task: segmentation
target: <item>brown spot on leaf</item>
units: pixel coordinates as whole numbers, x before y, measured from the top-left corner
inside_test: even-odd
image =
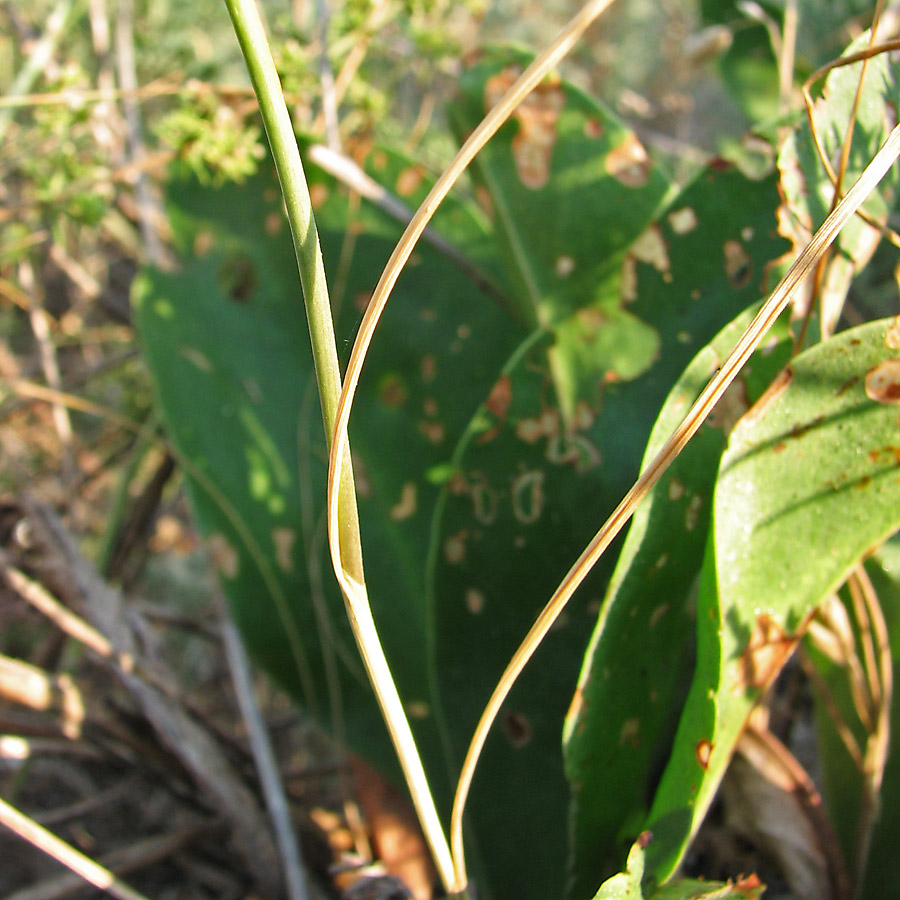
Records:
[[[585,430],[591,427],[595,418],[594,412],[588,404],[584,400],[579,400],[576,405],[573,418],[573,423],[574,427],[580,430]]]
[[[703,502],[701,495],[695,494],[692,497],[685,512],[685,527],[688,532],[693,531],[696,527],[699,521],[700,511],[702,510]]]
[[[422,358],[420,368],[422,381],[426,384],[432,382],[436,375],[437,363],[435,355],[429,354]]]
[[[404,707],[408,716],[414,720],[424,720],[430,715],[431,711],[428,703],[421,700],[410,700],[405,703]]]
[[[540,419],[535,417],[529,417],[520,420],[517,422],[515,430],[518,437],[527,443],[532,444],[538,441],[543,435],[543,431]]]
[[[272,538],[276,553],[276,559],[278,564],[282,571],[289,573],[293,571],[294,567],[294,562],[292,552],[294,543],[296,539],[296,533],[293,529],[287,528],[277,528],[272,530]]]
[[[723,251],[725,271],[729,284],[736,289],[746,286],[752,277],[752,267],[750,259],[741,243],[734,240],[727,240],[723,246]]]
[[[505,419],[511,400],[511,381],[508,375],[502,375],[494,385],[486,401],[486,406],[489,411],[499,419]]]
[[[623,303],[629,303],[633,301],[637,298],[637,279],[636,260],[631,255],[626,255],[623,261],[620,283],[620,295]]]
[[[391,508],[389,514],[392,521],[402,521],[409,518],[415,514],[417,505],[416,485],[411,481],[406,481],[402,487],[400,497],[397,503]]]
[[[701,739],[697,744],[695,748],[695,756],[697,761],[704,770],[708,769],[709,764],[713,748],[713,744],[707,739]]]
[[[557,276],[563,278],[567,276],[573,272],[576,264],[574,258],[568,255],[560,255],[555,262],[554,269]]]
[[[698,224],[698,219],[693,207],[683,207],[670,213],[667,218],[674,233],[681,235],[687,234],[695,229]]]
[[[423,168],[420,166],[409,166],[402,171],[397,178],[396,187],[396,191],[399,196],[405,197],[414,193],[420,187],[423,177]]]
[[[541,84],[519,105],[513,116],[519,127],[519,131],[513,139],[512,148],[516,170],[522,184],[529,188],[536,189],[543,187],[549,179],[550,166],[553,149],[557,139],[556,126],[559,115],[565,105],[566,99],[564,91],[558,81]],[[508,67],[488,81],[485,88],[485,103],[487,110],[495,106],[520,74],[518,67]]]
[[[200,230],[195,237],[193,247],[193,252],[196,257],[201,258],[211,252],[215,245],[215,238],[212,232],[205,230]]]
[[[865,389],[867,397],[877,403],[884,404],[900,404],[900,359],[892,359],[881,363],[867,372],[865,380]]]
[[[439,422],[421,420],[416,424],[421,434],[431,443],[436,445],[442,443],[445,437],[445,429],[443,424]]]
[[[619,740],[619,745],[623,747],[626,743],[635,749],[640,746],[640,740],[639,736],[640,730],[640,719],[636,717],[625,720],[620,731]]]
[[[207,545],[210,556],[214,565],[225,578],[232,579],[237,575],[239,568],[239,556],[237,552],[224,535],[220,533],[214,533],[208,538]]]
[[[900,350],[900,316],[896,316],[886,334],[885,339],[886,346],[895,350]]]
[[[468,537],[468,533],[465,529],[449,537],[445,540],[443,549],[445,559],[450,565],[459,564],[465,559],[466,551],[466,541]]]
[[[669,603],[664,603],[655,608],[650,617],[649,622],[649,627],[653,628],[665,614],[669,608]]]
[[[685,493],[685,486],[681,481],[675,478],[672,478],[669,484],[668,491],[668,498],[673,501],[680,499]]]
[[[465,594],[465,604],[467,609],[471,614],[476,615],[480,614],[484,610],[485,599],[484,594],[480,591],[474,588],[469,588]]]
[[[647,182],[651,166],[651,162],[642,144],[633,134],[629,134],[623,143],[608,153],[606,160],[606,170],[614,178],[627,187],[635,188],[643,186]]]
[[[470,477],[469,489],[473,505],[473,513],[477,521],[488,526],[496,519],[498,508],[498,500],[496,491],[492,488],[484,474],[480,472],[473,472]]]
[[[329,189],[323,182],[318,182],[310,186],[310,199],[313,209],[317,211],[326,203],[329,195]]]
[[[603,120],[595,119],[589,119],[585,122],[584,129],[584,135],[592,139],[600,139],[603,135],[605,130]]]
[[[195,348],[189,347],[180,347],[178,353],[202,372],[208,372],[212,371],[213,367],[211,362],[205,355]]]
[[[658,226],[652,225],[639,236],[630,249],[629,253],[639,261],[649,264],[664,276],[668,276],[667,280],[671,279],[670,266],[666,244],[661,231]]]
[[[860,378],[860,375],[854,375],[837,388],[835,392],[835,396],[841,396],[857,384]]]
[[[485,443],[495,438],[500,432],[505,422],[508,410],[512,399],[510,377],[503,374],[495,383],[485,403],[486,409],[498,420],[494,426],[479,436],[478,443]]]
[[[489,191],[482,185],[478,185],[475,190],[475,196],[478,203],[485,213],[492,222],[495,216],[493,201]]]
[[[389,409],[396,409],[402,407],[408,399],[408,390],[405,381],[402,376],[397,373],[387,373],[379,379],[377,391],[379,401]]]
[[[267,235],[272,236],[278,235],[282,230],[284,223],[284,215],[280,212],[271,212],[266,215],[264,222],[264,229]]]
[[[602,459],[600,452],[587,438],[580,434],[555,434],[550,436],[547,446],[546,455],[547,460],[555,464],[572,464],[578,472],[588,471],[601,463]]]
[[[543,435],[550,437],[554,437],[560,433],[560,419],[558,409],[548,407],[543,410],[539,419]]]
[[[508,712],[503,715],[502,722],[502,728],[505,735],[515,749],[519,749],[528,744],[532,736],[532,727],[526,716],[520,713],[514,712]]]
[[[513,480],[511,493],[513,510],[516,519],[523,524],[530,524],[536,522],[540,517],[544,503],[543,487],[544,473],[538,470],[531,470],[520,474]]]

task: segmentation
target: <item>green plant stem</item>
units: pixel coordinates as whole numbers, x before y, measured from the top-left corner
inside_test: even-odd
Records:
[[[326,438],[330,444],[342,387],[323,261],[303,167],[283,92],[269,47],[266,32],[255,0],[225,0],[254,87],[282,190],[295,250],[306,309]],[[358,647],[389,730],[421,824],[443,883],[448,888],[453,881],[453,868],[447,841],[442,829],[415,742],[381,646],[364,592],[345,593],[345,602]],[[346,571],[359,586],[364,584],[361,544],[352,468],[348,465],[342,468],[339,489],[341,528],[339,541]],[[348,461],[350,449],[343,445]]]
[[[254,88],[280,182],[295,249],[306,310],[326,435],[331,435],[341,381],[325,273],[308,187],[288,110],[284,100],[281,84],[272,58],[265,29],[255,3],[250,0],[225,0]]]

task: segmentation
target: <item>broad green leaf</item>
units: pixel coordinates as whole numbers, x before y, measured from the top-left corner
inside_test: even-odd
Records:
[[[798,246],[804,246],[831,210],[834,189],[816,149],[808,122],[805,117],[800,128],[789,136],[781,150],[778,161],[786,202],[784,225]],[[869,60],[862,93],[855,114],[851,147],[842,188],[847,191],[883,143],[896,120],[896,105],[900,82],[900,66],[885,53]],[[822,325],[828,334],[834,330],[853,277],[868,263],[880,240],[880,231],[857,216],[849,221],[838,238],[821,287],[819,299],[822,309]],[[833,69],[826,78],[819,99],[814,103],[813,116],[817,133],[833,170],[838,171],[841,150],[850,122],[863,63]],[[892,170],[873,192],[863,208],[875,222],[883,225],[894,205],[900,176]],[[846,55],[865,49],[870,38],[867,31],[847,48]]]
[[[635,244],[659,208],[670,186],[634,134],[606,109],[558,76],[537,87],[472,164],[482,199],[495,227],[514,288],[515,306],[527,326],[553,329],[556,339],[548,353],[552,383],[566,427],[573,428],[577,401],[592,401],[596,381],[613,374],[628,381],[650,367],[659,344],[655,331],[630,312],[620,287],[625,253],[631,248],[635,259],[664,266],[665,249],[648,233],[642,245]],[[513,50],[493,51],[466,72],[461,82],[462,97],[453,111],[453,120],[460,135],[472,130],[532,59],[529,54]]]
[[[851,872],[855,870],[864,790],[863,776],[837,732],[831,713],[819,693],[815,691],[818,763],[821,769],[825,804],[842,849],[845,862]],[[865,871],[856,875],[863,885],[860,895],[870,900],[887,900],[895,895],[897,881],[900,877],[900,860],[896,851],[896,838],[900,824],[900,756],[895,749],[889,756],[877,809],[870,811],[876,817]],[[898,545],[895,539],[885,545],[875,557],[866,561],[865,566],[875,588],[887,624],[893,659],[893,677],[895,686],[900,676],[900,576]],[[866,733],[855,710],[850,690],[847,670],[820,651],[807,639],[805,647],[841,717],[853,734],[864,753]],[[896,736],[900,727],[900,703],[892,702],[891,733]],[[846,591],[842,588],[841,597],[847,603]]]
[[[779,48],[773,46],[773,32],[777,41],[784,32],[785,0],[763,0],[749,5],[739,0],[700,0],[700,13],[705,26],[727,27],[731,42],[717,62],[723,82],[753,124],[763,124],[776,117],[782,110],[780,106],[778,64]],[[841,47],[835,44],[835,38],[843,33],[848,20],[871,16],[873,7],[870,0],[847,0],[837,3],[826,0],[797,0],[795,5],[798,21],[793,49],[795,54],[794,79],[800,82],[816,69],[839,55]]]
[[[180,263],[174,272],[145,270],[135,291],[135,314],[167,429],[183,461],[197,514],[240,628],[258,661],[311,712],[346,732],[351,744],[391,774],[396,770],[392,750],[362,669],[324,549],[325,447],[298,279],[277,183],[268,171],[243,185],[204,189],[191,179],[173,178],[167,195]],[[423,592],[428,528],[439,487],[428,475],[445,462],[495,373],[494,357],[505,358],[518,337],[507,316],[448,261],[423,244],[401,280],[372,349],[352,427],[367,570],[376,620],[442,803],[447,806],[452,785],[443,781],[447,768],[440,745]],[[310,170],[311,188],[335,303],[342,306],[336,329],[345,353],[364,306],[401,228],[380,211],[353,201],[330,179]],[[380,150],[367,160],[372,174],[413,203],[429,185],[423,168]],[[487,244],[484,228],[458,204],[450,203],[439,220],[462,250]]]
[[[779,95],[777,62],[765,24],[748,18],[738,0],[701,0],[700,7],[703,22],[708,26],[726,26],[730,33],[730,45],[718,61],[719,69],[724,84],[738,103],[751,123],[766,122],[777,114]],[[771,16],[780,28],[784,10],[773,9],[773,3],[764,3],[765,13]]]
[[[713,797],[752,706],[783,665],[808,616],[822,599],[842,582],[856,561],[900,525],[900,479],[896,468],[898,376],[895,327],[887,319],[847,331],[797,357],[775,387],[736,425],[722,460],[716,488],[711,538],[702,571],[698,601],[698,664],[673,749],[646,825],[656,839],[648,849],[647,874],[661,881],[671,877]]]
[[[640,841],[633,845],[629,852],[626,867],[626,871],[615,875],[604,882],[595,896],[593,900],[644,900],[642,885],[644,866],[644,854],[645,848]]]
[[[728,900],[754,900],[762,896],[764,887],[755,876],[742,878],[736,883],[707,882],[691,879],[681,879],[645,894],[642,884],[645,860],[645,846],[652,841],[652,835],[648,832],[634,844],[628,854],[626,871],[613,876],[603,883],[593,900]]]
[[[777,197],[774,178],[751,182],[733,168],[715,167],[703,172],[635,241],[661,253],[621,254],[619,288],[629,296],[628,312],[659,343],[649,368],[627,381],[617,373],[587,381],[571,427],[566,427],[548,353],[556,335],[538,330],[509,358],[456,454],[433,539],[431,592],[435,618],[436,656],[452,757],[459,765],[480,711],[509,658],[565,572],[631,484],[659,407],[686,364],[726,323],[765,292],[767,262],[784,251],[785,243],[775,236]],[[482,860],[491,896],[561,897],[566,879],[568,791],[560,757],[560,729],[611,568],[603,559],[514,688],[497,729],[488,739],[469,801],[470,856]],[[525,869],[503,848],[524,847],[531,864]],[[594,243],[595,236],[586,232],[569,253]],[[553,242],[550,217],[543,240]],[[585,343],[594,335],[589,315]]]
[[[612,867],[620,866],[624,847],[634,839],[647,812],[656,776],[669,752],[692,671],[695,618],[691,601],[703,559],[717,469],[729,432],[789,358],[792,342],[783,321],[735,382],[702,429],[680,455],[636,513],[616,565],[585,660],[564,733],[566,773],[572,787],[573,897],[585,896]],[[695,356],[670,393],[655,424],[644,457],[645,465],[655,456],[739,338],[756,311],[756,306],[742,313]]]

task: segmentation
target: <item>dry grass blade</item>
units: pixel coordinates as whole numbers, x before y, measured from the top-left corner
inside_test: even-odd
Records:
[[[118,878],[108,869],[95,862],[0,798],[0,822],[22,838],[43,851],[76,873],[89,883],[121,900],[149,900],[145,896],[139,893]]]
[[[112,656],[113,650],[110,641],[94,628],[62,604],[39,583],[29,578],[19,570],[12,566],[6,566],[3,559],[4,554],[0,551],[0,565],[3,565],[3,574],[11,586],[36,609],[42,613],[67,634],[85,645],[104,658]],[[123,668],[130,669],[133,665],[133,659],[118,661]]]
[[[275,895],[281,887],[277,851],[265,818],[254,794],[246,785],[215,734],[188,711],[175,690],[168,687],[143,653],[139,634],[144,631],[131,610],[127,611],[121,594],[103,580],[89,561],[84,558],[72,537],[49,508],[28,502],[28,525],[44,558],[43,567],[54,572],[57,580],[66,590],[59,595],[74,605],[82,606],[94,629],[100,633],[113,651],[102,657],[111,675],[125,687],[162,743],[175,756],[209,803],[229,826],[233,845],[262,891]],[[50,691],[64,687],[59,683],[49,683]],[[36,691],[42,686],[36,680]]]
[[[66,737],[73,740],[80,737],[86,716],[86,699],[81,690],[67,674],[52,675],[29,663],[0,654],[0,698],[42,712],[52,712],[58,716],[60,732]]]
[[[415,805],[445,885],[454,892],[465,890],[467,879],[460,847],[455,851],[456,859],[452,860],[435,810],[407,720],[382,653],[371,614],[365,585],[360,583],[348,572],[341,554],[340,540],[342,524],[339,520],[339,492],[348,445],[347,435],[350,412],[364,361],[378,322],[401,271],[435,211],[474,157],[525,98],[564,57],[591,24],[614,0],[590,0],[562,31],[551,45],[525,71],[473,132],[420,206],[387,263],[364,316],[350,357],[336,414],[329,457],[328,496],[328,526],[332,563],[346,601],[351,624],[358,637],[363,656],[395,745],[402,761]]]
[[[818,157],[829,179],[835,188],[835,205],[840,196],[843,173],[846,166],[846,157],[849,153],[850,140],[845,140],[842,150],[840,165],[840,172],[836,172],[830,160],[814,121],[814,103],[811,93],[812,86],[834,69],[866,61],[880,54],[900,50],[900,38],[872,45],[864,50],[832,61],[809,76],[801,88],[812,138]],[[893,228],[877,222],[862,209],[856,213],[868,224],[877,229],[894,245],[900,247],[900,237]],[[848,138],[852,140],[852,130],[848,128]]]
[[[709,413],[784,309],[800,283],[809,275],[848,219],[854,215],[900,154],[900,125],[898,125],[858,180],[828,217],[758,313],[716,375],[703,391],[683,421],[653,460],[649,463],[633,486],[573,566],[540,614],[503,673],[476,727],[460,776],[451,821],[451,845],[456,855],[462,853],[462,815],[475,767],[490,728],[516,679],[573,594],[605,550],[631,517],[638,503],[645,497],[699,428]]]
[[[179,831],[152,837],[107,854],[98,864],[107,869],[120,875],[146,867],[183,849],[205,833],[216,827],[216,823],[201,824],[186,827]],[[80,893],[84,886],[84,879],[78,874],[65,874],[41,881],[7,896],[4,900],[59,900],[71,894]]]

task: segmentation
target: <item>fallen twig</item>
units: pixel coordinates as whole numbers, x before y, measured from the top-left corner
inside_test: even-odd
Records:
[[[280,853],[288,893],[291,900],[308,900],[307,875],[298,851],[298,841],[292,825],[289,808],[268,734],[254,694],[249,663],[243,644],[223,602],[221,624],[225,649],[239,707],[247,727],[251,748]]]

